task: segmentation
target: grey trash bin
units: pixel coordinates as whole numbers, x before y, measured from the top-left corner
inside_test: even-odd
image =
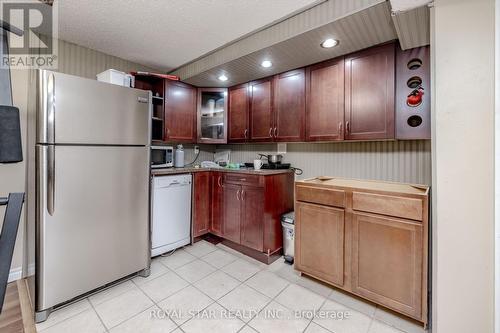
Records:
[[[295,218],[293,210],[292,212],[287,213],[282,216],[281,221],[283,232],[283,246],[284,258],[286,263],[293,264],[294,260],[294,222]]]

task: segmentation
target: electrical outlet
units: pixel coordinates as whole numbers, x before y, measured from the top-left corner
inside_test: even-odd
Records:
[[[194,146],[194,154],[198,154],[199,152],[199,146],[195,145],[197,146]]]
[[[287,144],[285,143],[278,143],[277,146],[277,153],[280,154],[286,154],[287,150]]]

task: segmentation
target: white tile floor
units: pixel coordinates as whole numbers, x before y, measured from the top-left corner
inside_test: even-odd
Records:
[[[424,333],[422,327],[381,308],[349,296],[306,277],[302,277],[281,259],[270,265],[265,265],[220,244],[215,246],[203,240],[191,246],[178,250],[172,256],[155,258],[151,265],[152,273],[148,278],[137,277],[72,304],[52,313],[46,322],[37,325],[37,330],[44,333],[133,332],[169,332],[182,333],[201,332],[205,333],[214,332],[270,333],[274,332],[339,333]],[[313,309],[320,314],[335,315],[345,315],[345,319],[311,317]]]

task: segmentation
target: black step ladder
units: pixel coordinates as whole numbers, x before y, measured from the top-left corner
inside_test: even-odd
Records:
[[[12,105],[12,91],[11,86],[10,67],[0,68],[0,163],[15,163],[23,161],[22,151],[20,127],[19,109]],[[11,193],[6,197],[0,197],[0,206],[6,206],[6,209],[0,235],[0,314],[2,311],[10,269],[20,218],[22,207],[24,200],[24,193]],[[12,26],[8,23],[0,20],[0,42],[1,46],[0,55],[3,57],[8,55],[8,32],[11,32],[21,37],[24,32]]]

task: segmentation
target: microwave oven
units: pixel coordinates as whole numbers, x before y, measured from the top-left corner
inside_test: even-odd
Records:
[[[164,168],[173,167],[174,151],[173,146],[151,146],[151,168]]]

